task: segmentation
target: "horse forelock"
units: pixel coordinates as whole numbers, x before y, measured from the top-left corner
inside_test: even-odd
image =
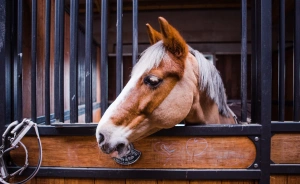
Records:
[[[160,41],[145,49],[147,50],[143,51],[139,60],[135,66],[134,66],[132,71],[131,76],[135,76],[140,77],[140,76],[154,68],[157,68],[160,64],[161,62],[167,54],[166,55],[166,50],[164,46],[162,41]]]
[[[229,117],[230,113],[229,106],[228,108],[227,101],[227,97],[225,91],[224,85],[218,70],[216,68],[213,64],[206,59],[202,53],[189,47],[190,52],[194,55],[198,63],[199,67],[199,90],[204,91],[202,90],[206,90],[207,95],[217,104],[220,114],[226,117]]]

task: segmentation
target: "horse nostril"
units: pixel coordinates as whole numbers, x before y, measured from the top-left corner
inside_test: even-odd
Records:
[[[101,144],[104,140],[104,135],[101,133],[99,133],[99,144]]]
[[[125,144],[123,143],[118,144],[116,147],[116,151],[117,149],[118,153],[121,153],[124,148],[125,148]]]

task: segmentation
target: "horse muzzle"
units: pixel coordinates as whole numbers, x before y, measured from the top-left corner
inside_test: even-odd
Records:
[[[130,146],[124,142],[118,142],[114,144],[107,141],[106,140],[103,134],[100,133],[98,137],[97,136],[97,141],[99,145],[99,147],[102,151],[103,153],[107,154],[111,154],[112,157],[122,157],[122,156],[127,154],[130,150]]]

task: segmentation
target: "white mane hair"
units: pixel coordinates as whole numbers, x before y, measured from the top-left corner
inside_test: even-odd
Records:
[[[199,68],[199,90],[206,90],[207,96],[209,97],[217,104],[220,114],[226,117],[229,117],[230,111],[227,105],[227,99],[223,83],[219,73],[215,66],[205,58],[203,54],[198,51],[193,49],[189,46],[189,52],[194,55],[198,62]],[[144,73],[148,72],[153,68],[158,67],[162,60],[170,59],[167,53],[162,41],[159,41],[146,49],[141,55],[140,59],[134,67],[131,76],[139,77],[143,75]]]

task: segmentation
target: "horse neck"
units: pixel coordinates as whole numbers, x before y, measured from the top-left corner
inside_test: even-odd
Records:
[[[220,114],[218,106],[210,97],[208,97],[206,90],[202,91],[199,90],[199,85],[198,81],[194,84],[195,86],[193,101],[193,103],[190,111],[185,120],[186,123],[209,124],[236,124],[233,114],[229,114],[229,117],[226,117]],[[186,71],[184,72],[196,73],[196,75],[199,75],[199,70],[194,70],[198,68],[198,63],[195,59],[191,59],[187,64],[191,64],[193,71]],[[194,66],[197,65],[196,67]]]

